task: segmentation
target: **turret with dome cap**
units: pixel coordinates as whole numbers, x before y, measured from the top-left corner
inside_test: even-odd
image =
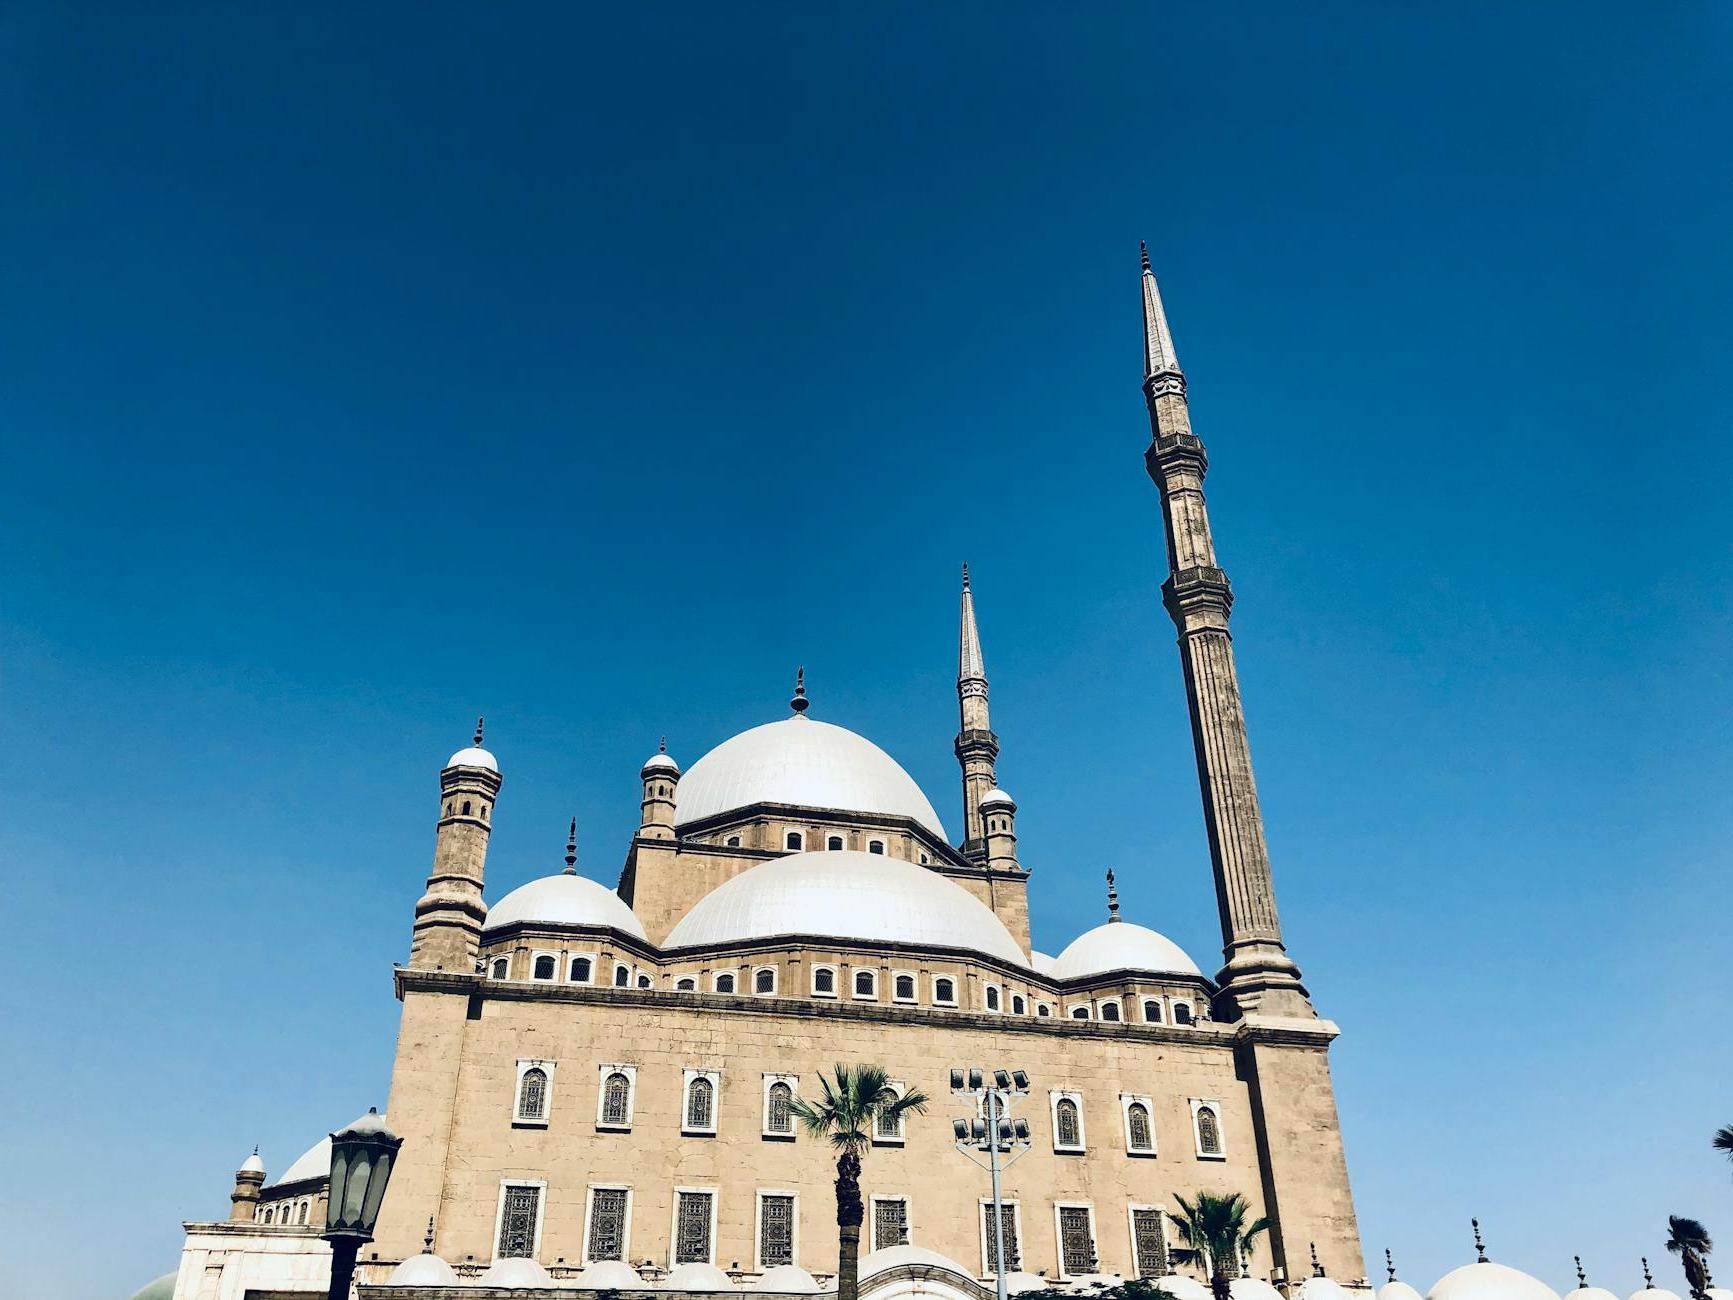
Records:
[[[487,909],[483,897],[485,867],[494,806],[503,780],[494,756],[482,747],[483,719],[478,718],[472,745],[455,753],[440,774],[441,812],[437,825],[435,861],[423,896],[416,904],[410,960],[410,967],[468,973],[474,970]]]
[[[665,735],[659,742],[658,750],[641,767],[640,776],[642,785],[640,837],[667,840],[674,839],[677,791],[681,773],[678,763],[667,753]]]

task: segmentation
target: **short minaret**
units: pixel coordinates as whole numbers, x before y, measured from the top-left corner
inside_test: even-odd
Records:
[[[1217,977],[1224,999],[1241,1011],[1313,1018],[1297,965],[1284,951],[1228,625],[1232,596],[1228,579],[1216,560],[1202,485],[1209,464],[1203,445],[1190,426],[1185,383],[1145,246],[1141,274],[1145,340],[1145,391],[1153,437],[1145,458],[1148,471],[1161,492],[1169,575],[1163,586],[1164,603],[1177,628],[1223,936],[1225,965]]]
[[[990,726],[987,682],[967,563],[962,568],[958,682],[960,730],[955,742],[955,752],[962,770],[964,820],[962,854],[973,861],[982,862],[989,856],[981,802],[996,785],[995,765],[1000,745]]]
[[[1018,805],[1007,792],[994,785],[981,797],[979,808],[984,828],[985,862],[991,870],[1021,871],[1016,850],[1015,816]]]
[[[493,755],[482,747],[483,725],[479,718],[472,745],[455,753],[440,774],[441,814],[437,825],[435,862],[424,895],[416,904],[410,967],[468,974],[475,970],[481,930],[487,910],[483,897],[484,870],[495,802],[503,780]]]
[[[643,792],[641,803],[641,823],[638,835],[644,838],[673,840],[677,787],[681,772],[677,763],[666,751],[664,736],[657,752],[646,761],[641,769]]]
[[[230,1221],[235,1222],[253,1222],[256,1217],[261,1188],[265,1180],[266,1172],[257,1146],[236,1172],[234,1189],[231,1193],[231,1208]]]

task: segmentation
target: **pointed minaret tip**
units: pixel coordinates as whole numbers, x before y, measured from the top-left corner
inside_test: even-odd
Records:
[[[570,822],[565,859],[565,869],[563,874],[570,875],[575,875],[576,849],[576,819],[574,815]]]
[[[963,591],[968,591],[970,587],[969,567],[968,562],[964,561],[961,567],[961,583]]]
[[[1145,331],[1145,381],[1166,375],[1183,377],[1158,285],[1152,271],[1146,244],[1142,248],[1141,280]]]
[[[1394,1267],[1392,1253],[1390,1249],[1386,1248],[1384,1252],[1386,1261],[1386,1268],[1389,1282],[1395,1282],[1397,1279],[1396,1271]]]
[[[963,577],[961,593],[958,684],[978,682],[984,686],[986,681],[983,654],[973,600],[971,583],[967,563],[963,567]]]
[[[1152,274],[1152,270],[1146,241],[1140,240],[1140,248],[1142,271],[1146,274]]]

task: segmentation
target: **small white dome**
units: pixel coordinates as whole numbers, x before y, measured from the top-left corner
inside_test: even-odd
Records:
[[[1350,1300],[1349,1292],[1343,1287],[1331,1278],[1313,1276],[1303,1280],[1294,1293],[1294,1300]]]
[[[652,771],[667,770],[678,776],[680,770],[677,762],[668,754],[664,752],[659,752],[651,755],[644,763],[641,771],[646,774]]]
[[[1123,1278],[1115,1274],[1095,1273],[1076,1276],[1070,1280],[1067,1289],[1073,1293],[1082,1294],[1119,1287],[1123,1284]]]
[[[1131,922],[1108,922],[1084,933],[1064,949],[1055,960],[1050,975],[1059,980],[1079,979],[1123,969],[1143,970],[1157,973],[1202,976],[1199,968],[1176,944],[1152,929]]]
[[[858,1271],[861,1279],[899,1267],[918,1266],[941,1268],[966,1277],[974,1276],[954,1260],[930,1249],[905,1244],[876,1250],[861,1258]]]
[[[1421,1300],[1419,1293],[1408,1283],[1398,1280],[1392,1280],[1377,1288],[1377,1300]],[[1607,1297],[1607,1300],[1616,1300],[1616,1297]]]
[[[983,809],[991,807],[1007,807],[1014,810],[1017,806],[1014,800],[1007,792],[996,786],[987,791],[982,797],[979,806]]]
[[[1230,1293],[1233,1300],[1284,1300],[1279,1291],[1269,1282],[1261,1278],[1247,1276],[1230,1279]],[[1414,1296],[1412,1300],[1419,1300],[1419,1296]]]
[[[1711,1286],[1706,1288],[1704,1293],[1708,1300],[1733,1300],[1733,1290],[1717,1286]]]
[[[735,1289],[734,1284],[724,1271],[714,1265],[700,1262],[689,1262],[676,1265],[661,1284],[661,1289],[679,1291],[723,1291]]]
[[[458,767],[478,768],[497,773],[499,769],[495,758],[488,750],[477,746],[471,746],[460,750],[453,754],[446,765],[447,768]]]
[[[631,908],[613,891],[600,883],[580,875],[563,873],[534,880],[508,893],[489,909],[483,932],[522,922],[610,927],[642,940],[646,940],[646,932]]]
[[[822,1289],[811,1273],[796,1264],[786,1264],[767,1269],[757,1280],[756,1289],[760,1291],[799,1294],[817,1294]]]
[[[705,895],[671,930],[663,946],[668,949],[728,944],[777,936],[820,936],[948,948],[989,955],[1025,967],[1028,960],[1000,919],[971,893],[930,869],[892,857],[849,850],[796,853],[754,866]]]
[[[590,1262],[582,1267],[571,1281],[572,1286],[584,1289],[607,1290],[641,1289],[646,1285],[640,1275],[629,1265],[622,1261],[604,1260]]]
[[[1632,1295],[1631,1300],[1680,1300],[1679,1296],[1671,1290],[1651,1286]]]
[[[422,1253],[407,1258],[396,1266],[384,1281],[386,1286],[456,1286],[457,1282],[453,1269],[442,1257],[431,1253]]]
[[[493,1287],[503,1289],[521,1289],[550,1288],[554,1286],[553,1278],[540,1263],[532,1259],[521,1257],[496,1259],[476,1280],[474,1284],[480,1287]]]
[[[1046,1278],[1023,1271],[1013,1271],[1006,1274],[1007,1295],[1014,1295],[1047,1289],[1051,1285]]]
[[[1559,1300],[1558,1294],[1537,1279],[1509,1266],[1488,1262],[1478,1262],[1454,1269],[1434,1284],[1428,1293],[1428,1300]]]
[[[1603,1288],[1591,1286],[1581,1286],[1566,1294],[1565,1300],[1620,1300],[1617,1296]],[[1733,1300],[1733,1295],[1729,1295],[1724,1300]],[[1711,1291],[1710,1300],[1716,1300]]]
[[[244,1161],[237,1172],[259,1173],[264,1174],[265,1166],[257,1149],[255,1149]]]
[[[132,1295],[131,1300],[173,1300],[178,1274],[173,1271],[149,1282]]]
[[[1193,1278],[1180,1274],[1168,1274],[1157,1279],[1153,1283],[1154,1287],[1177,1300],[1212,1300],[1212,1289]]]
[[[728,739],[695,762],[680,783],[676,820],[682,825],[759,803],[909,817],[942,839],[945,834],[938,816],[922,790],[899,764],[871,741],[841,727],[800,716],[755,727]]]

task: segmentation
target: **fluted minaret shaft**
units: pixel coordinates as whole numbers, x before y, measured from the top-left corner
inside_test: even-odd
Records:
[[[1145,251],[1141,270],[1145,336],[1145,392],[1153,433],[1145,464],[1162,497],[1169,575],[1163,586],[1164,603],[1177,628],[1223,936],[1225,965],[1217,980],[1228,1000],[1241,1011],[1312,1015],[1296,966],[1283,947],[1229,628],[1232,592],[1226,575],[1217,563],[1203,489],[1208,463],[1202,442],[1191,430],[1186,389],[1158,288]]]
[[[972,860],[986,860],[988,847],[981,807],[982,798],[996,785],[995,764],[999,749],[998,740],[990,728],[987,681],[967,564],[963,565],[960,619],[958,688],[960,727],[954,749],[962,770],[964,827],[963,854]]]

